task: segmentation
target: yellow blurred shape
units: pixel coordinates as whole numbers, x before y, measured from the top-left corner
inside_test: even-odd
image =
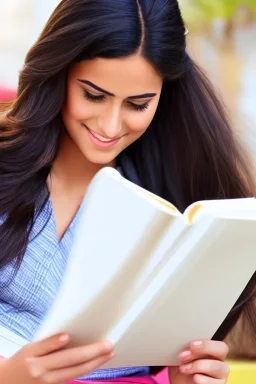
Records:
[[[256,362],[254,361],[248,361],[230,360],[228,362],[231,372],[230,370],[230,375],[227,384],[256,384]]]

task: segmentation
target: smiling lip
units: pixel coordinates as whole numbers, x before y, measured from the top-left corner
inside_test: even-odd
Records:
[[[96,132],[95,135],[87,126],[83,124],[83,125],[86,129],[88,133],[88,135],[93,142],[98,146],[102,148],[109,148],[115,145],[120,139],[120,138],[115,139],[113,140],[103,141],[99,139],[99,138],[95,136]]]

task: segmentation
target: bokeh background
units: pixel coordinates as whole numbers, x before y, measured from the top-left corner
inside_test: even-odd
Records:
[[[222,96],[227,105],[234,128],[238,134],[243,136],[250,147],[254,156],[256,145],[256,0],[180,0],[183,15],[189,31],[188,40],[188,48],[191,54],[203,67]],[[9,0],[1,2],[0,15],[1,32],[0,37],[0,100],[8,99],[13,97],[17,84],[19,71],[23,64],[25,54],[36,39],[51,12],[59,2],[59,0]]]

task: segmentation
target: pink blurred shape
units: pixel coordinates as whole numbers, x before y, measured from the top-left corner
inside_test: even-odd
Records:
[[[5,86],[1,86],[0,84],[0,102],[7,102],[11,101],[16,98],[16,90]]]

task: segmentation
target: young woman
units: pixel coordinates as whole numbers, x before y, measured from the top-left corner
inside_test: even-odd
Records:
[[[90,181],[98,170],[106,166],[116,167],[125,177],[175,204],[182,211],[191,203],[200,199],[235,198],[254,195],[254,188],[244,157],[240,154],[223,110],[208,81],[186,52],[185,29],[178,5],[177,0],[63,0],[55,10],[40,37],[28,54],[20,74],[17,100],[4,106],[0,122],[0,305],[0,324],[30,341],[51,304],[61,283],[79,214],[79,208]],[[14,356],[0,362],[0,382],[8,384],[24,383],[29,384],[62,383],[83,376],[90,380],[120,379],[130,376],[137,382],[153,381],[151,367],[135,367],[107,370],[98,370],[102,364],[112,358],[114,351],[108,342],[101,341],[97,344],[63,349],[69,342],[69,335],[57,335],[49,339],[29,344]],[[180,367],[169,367],[169,376],[172,384],[225,384],[228,374],[228,367],[224,361],[229,349],[222,340],[234,326],[242,313],[250,314],[249,320],[255,325],[252,302],[255,279],[254,275],[236,306],[215,336],[215,340],[195,340],[179,355]]]

